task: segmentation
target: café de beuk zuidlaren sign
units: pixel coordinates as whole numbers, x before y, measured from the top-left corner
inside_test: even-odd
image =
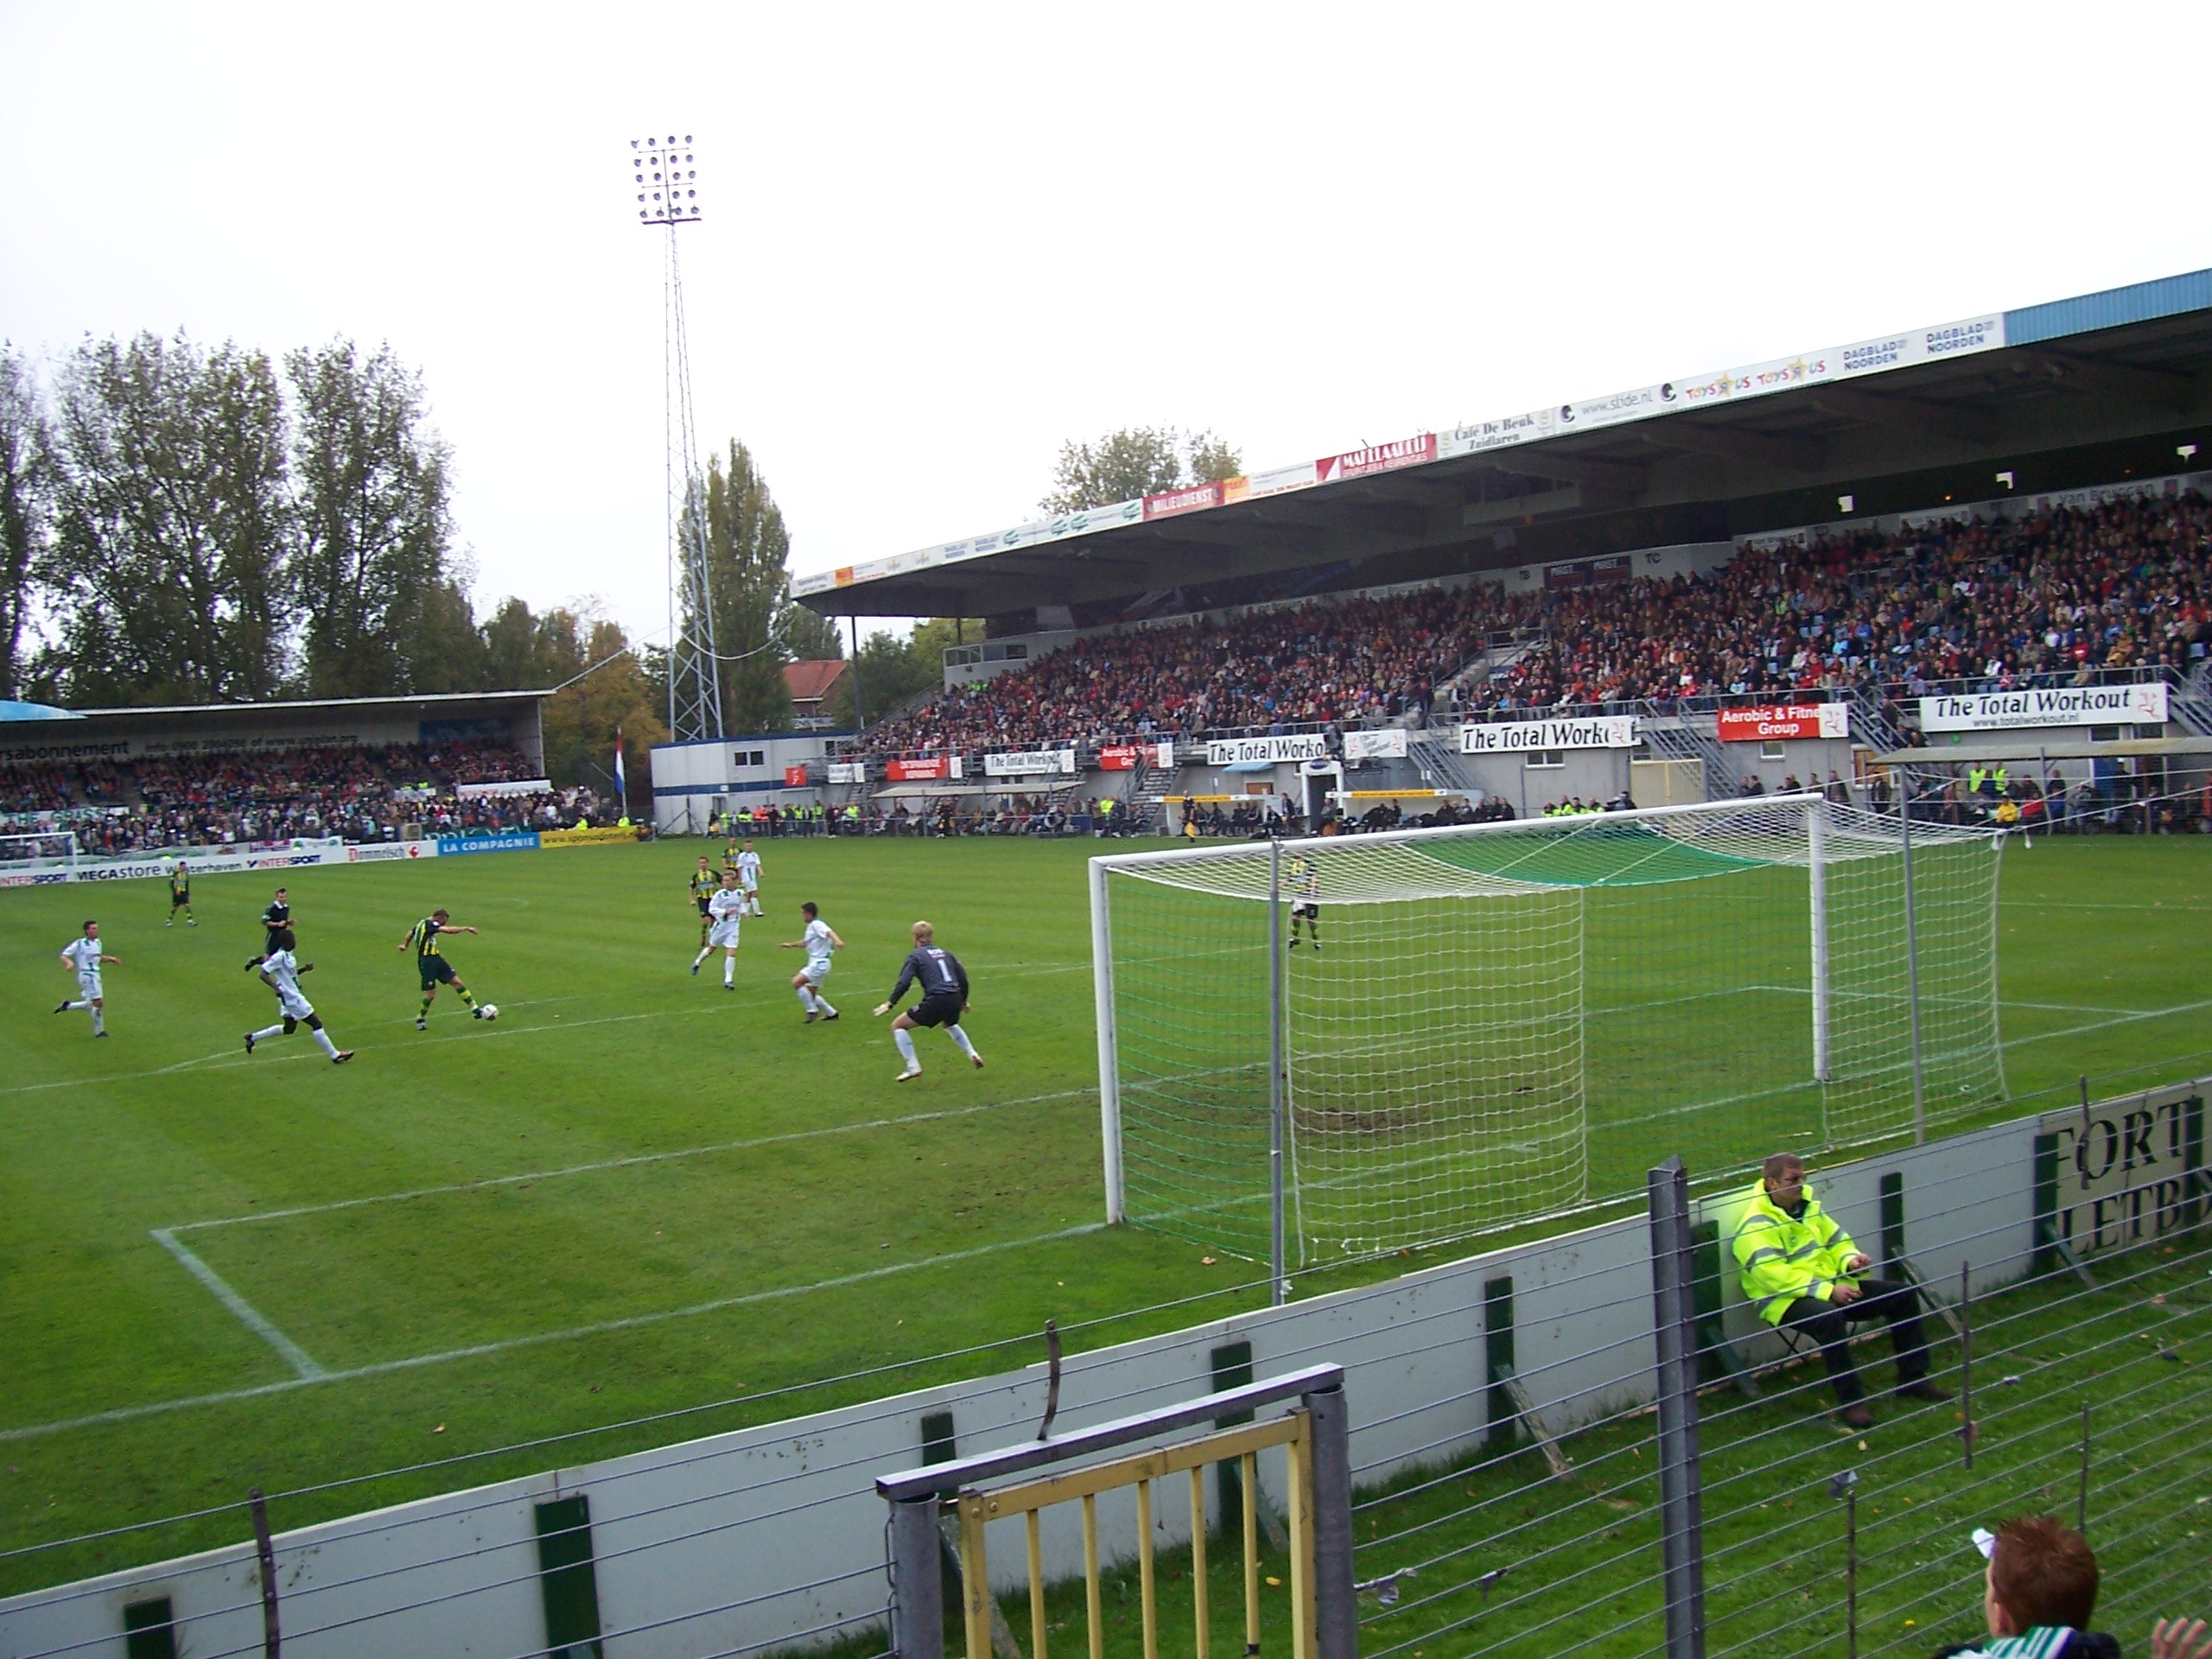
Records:
[[[2187,1083],[2042,1116],[2037,1145],[2051,1160],[2043,1171],[2037,1208],[2077,1257],[2116,1249],[2164,1237],[2187,1224],[2209,1196],[2204,1163],[2204,1099],[2198,1084]]]

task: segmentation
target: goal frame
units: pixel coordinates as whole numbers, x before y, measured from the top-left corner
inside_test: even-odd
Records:
[[[1102,855],[1088,861],[1105,1210],[1109,1225],[1128,1221],[1114,961],[1115,922],[1109,882],[1113,875],[1216,862],[1255,861],[1261,850],[1248,841]],[[1581,824],[1652,823],[1689,817],[1719,818],[1733,808],[1766,813],[1795,809],[1802,813],[1808,902],[1808,934],[1812,1079],[1823,1086],[1832,1084],[1833,991],[1830,952],[1828,863],[1831,860],[1831,806],[1823,791],[1803,791],[1791,793],[1604,813],[1557,825],[1563,836]],[[1541,820],[1509,819],[1492,823],[1399,830],[1351,836],[1278,838],[1269,847],[1270,873],[1267,893],[1257,896],[1280,918],[1282,906],[1281,861],[1302,850],[1333,852],[1527,833],[1547,826]],[[1921,1082],[1917,945],[1912,927],[1914,827],[1901,816],[1895,822],[1903,884],[1907,965],[1914,983],[1910,1006],[1913,1122],[1916,1137],[1924,1132]],[[1272,1143],[1281,1147],[1286,1090],[1280,1041],[1271,1041],[1269,1096]],[[1280,1030],[1281,974],[1270,970],[1270,1025]],[[1282,1198],[1275,1187],[1272,1231],[1282,1235]],[[1284,1266],[1278,1245],[1274,1274],[1280,1300]],[[1280,968],[1280,938],[1274,950]]]

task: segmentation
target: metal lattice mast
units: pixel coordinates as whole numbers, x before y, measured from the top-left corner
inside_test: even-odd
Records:
[[[709,557],[707,493],[698,456],[677,234],[678,226],[700,220],[691,135],[632,140],[640,224],[664,231],[664,478],[670,620],[669,722],[671,741],[721,739],[723,731]]]

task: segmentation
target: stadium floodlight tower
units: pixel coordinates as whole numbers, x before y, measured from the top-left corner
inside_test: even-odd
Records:
[[[719,740],[723,734],[709,558],[707,494],[699,465],[677,237],[679,226],[701,221],[691,134],[631,139],[639,224],[664,233],[664,474],[670,616],[669,726],[671,741]]]

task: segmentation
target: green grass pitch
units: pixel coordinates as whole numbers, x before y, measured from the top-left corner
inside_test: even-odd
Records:
[[[1253,1305],[1252,1268],[1154,1230],[1103,1228],[1084,861],[1099,842],[764,842],[766,919],[747,921],[734,994],[721,990],[718,957],[690,976],[698,925],[684,890],[696,842],[291,873],[306,989],[354,1064],[332,1068],[302,1033],[245,1056],[239,1034],[272,1018],[269,995],[243,970],[273,878],[210,876],[194,885],[200,926],[164,928],[167,889],[152,882],[0,893],[0,1550],[274,1491],[783,1389],[793,1391],[496,1460],[470,1460],[279,1504],[279,1527],[440,1489],[780,1416],[1036,1357],[1028,1348],[823,1382],[910,1359],[1219,1291],[1217,1299],[1078,1332],[1078,1347]],[[2212,1005],[2200,967],[2212,843],[2196,839],[2048,841],[2006,853],[2001,920],[2007,1071],[2013,1095],[2064,1098],[2078,1073],[2113,1091],[2212,1068]],[[903,1086],[886,1022],[871,1020],[921,917],[971,969],[979,1074],[935,1031],[916,1033],[926,1076]],[[451,946],[457,970],[504,1015],[487,1027],[442,993],[427,1034],[416,1032],[413,964],[395,948],[410,923],[440,903],[484,933]],[[0,1560],[0,1588],[16,1589],[232,1538],[232,1516]],[[807,1027],[788,984],[805,899],[849,941],[827,988],[844,1018]],[[85,1016],[48,1012],[74,984],[55,957],[91,914],[122,963],[107,970],[110,1039],[95,1043]],[[226,1285],[283,1342],[228,1308],[163,1237]]]

